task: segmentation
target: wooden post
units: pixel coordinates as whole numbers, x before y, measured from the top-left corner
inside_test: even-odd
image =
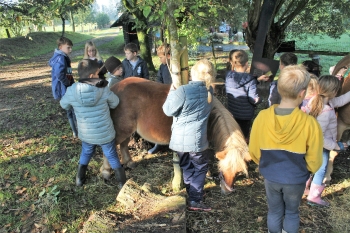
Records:
[[[180,36],[179,39],[180,44],[183,49],[184,47],[184,49],[181,54],[180,59],[181,75],[181,79],[182,85],[188,84],[189,77],[189,73],[188,56],[187,41],[187,37],[183,36]]]
[[[176,152],[173,152],[173,158],[174,176],[172,182],[172,187],[173,191],[178,192],[184,187],[183,179],[182,170],[180,167],[179,162],[180,162],[179,157]]]

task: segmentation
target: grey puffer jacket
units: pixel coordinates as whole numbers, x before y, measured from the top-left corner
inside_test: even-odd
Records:
[[[105,83],[104,87],[99,87],[86,83],[74,83],[72,86],[68,88],[66,94],[61,98],[60,105],[67,110],[73,107],[75,112],[78,126],[78,137],[84,142],[100,145],[110,142],[115,138],[115,132],[112,120],[110,114],[110,108],[115,109],[119,103],[119,99],[110,89],[107,85],[107,83],[104,79]]]
[[[172,132],[169,146],[172,150],[180,152],[201,152],[208,148],[209,144],[207,138],[207,128],[208,120],[212,107],[212,103],[208,103],[208,91],[204,82],[198,81],[191,81],[188,85],[184,85],[175,90],[170,90],[166,100],[163,106],[164,113],[168,116],[173,116]],[[210,89],[212,95],[214,90]]]
[[[251,120],[254,116],[255,106],[258,102],[257,86],[257,80],[248,73],[243,73],[231,71],[226,74],[225,86],[228,99],[228,109],[235,119],[246,120]]]

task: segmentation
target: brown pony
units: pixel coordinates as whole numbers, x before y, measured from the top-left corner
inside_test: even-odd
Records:
[[[117,108],[111,111],[111,115],[114,125],[116,133],[116,145],[120,144],[121,158],[121,162],[125,165],[132,168],[134,165],[128,150],[128,145],[131,135],[136,132],[147,141],[159,144],[169,144],[171,133],[172,118],[167,116],[163,113],[162,106],[165,101],[171,85],[162,84],[150,81],[142,78],[130,77],[113,86],[111,89],[120,99],[120,103]],[[232,116],[224,106],[215,98],[213,98],[213,109],[210,114],[208,126],[208,136],[216,152],[216,156],[219,160],[219,169],[224,179],[221,182],[222,193],[227,193],[231,192],[236,174],[242,172],[248,175],[246,161],[251,161],[247,145],[238,125]],[[102,174],[104,178],[108,178],[110,174],[110,165],[104,156],[104,163],[101,169]]]

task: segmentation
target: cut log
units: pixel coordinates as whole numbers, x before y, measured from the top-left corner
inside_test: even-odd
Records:
[[[185,197],[179,195],[166,197],[152,192],[152,189],[150,185],[146,183],[141,187],[130,178],[124,185],[117,196],[117,200],[125,209],[125,211],[131,214],[140,221],[140,224],[132,224],[132,226],[128,226],[129,230],[137,228],[148,228],[149,232],[186,232],[186,220],[185,216],[186,210],[186,201]]]

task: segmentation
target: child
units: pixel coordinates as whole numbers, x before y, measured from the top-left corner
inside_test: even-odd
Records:
[[[124,49],[126,58],[122,61],[123,67],[123,78],[132,77],[139,77],[147,79],[149,79],[149,73],[146,62],[145,62],[141,57],[137,56],[138,50],[138,48],[136,44],[132,43],[127,43]]]
[[[53,96],[55,100],[59,100],[65,95],[67,88],[73,84],[74,82],[71,65],[71,61],[68,55],[72,52],[72,48],[73,44],[71,40],[65,37],[60,37],[57,41],[58,49],[55,49],[53,57],[49,60],[49,64],[52,68],[51,74],[52,78],[52,90]],[[76,125],[76,121],[74,111],[72,108],[66,110],[70,126],[73,132],[73,138],[76,138],[78,135],[78,131]]]
[[[274,105],[267,109],[260,111],[253,124],[250,139],[249,150],[253,161],[259,165],[259,169],[264,178],[268,207],[267,225],[269,232],[280,232],[297,233],[300,222],[298,210],[305,186],[306,181],[310,175],[318,170],[322,162],[322,150],[323,142],[322,131],[317,121],[300,110],[299,106],[304,98],[307,87],[310,80],[309,74],[303,67],[297,66],[288,66],[281,71],[278,83],[278,90],[281,96],[281,101],[279,105]]]
[[[305,108],[307,113],[316,118],[322,129],[324,139],[323,154],[323,162],[321,167],[315,174],[312,181],[308,197],[307,198],[309,204],[315,204],[321,206],[329,206],[329,203],[321,198],[321,195],[325,187],[323,181],[327,168],[330,150],[341,150],[336,140],[337,134],[337,121],[334,108],[342,106],[350,102],[350,92],[347,93],[338,97],[335,97],[338,91],[341,87],[341,82],[334,76],[326,75],[319,78],[318,83],[317,95],[313,97]]]
[[[110,56],[105,62],[105,66],[108,72],[109,72],[109,76],[107,80],[108,82],[108,87],[110,87],[110,88],[115,84],[121,81],[123,78],[122,79],[123,67],[121,61],[117,58],[113,56]]]
[[[79,137],[82,142],[82,151],[80,157],[76,179],[76,186],[82,186],[86,179],[86,172],[88,164],[94,154],[97,145],[101,146],[104,154],[107,158],[112,168],[115,172],[116,179],[120,189],[126,181],[125,171],[121,165],[117,154],[115,142],[115,132],[112,120],[109,111],[110,108],[116,108],[119,103],[119,99],[107,86],[108,82],[104,79],[100,79],[98,74],[99,70],[99,65],[96,60],[85,59],[80,62],[78,66],[79,82],[74,84],[68,89],[66,94],[60,101],[62,108],[67,109],[73,107],[76,113],[79,131]]]
[[[286,66],[292,65],[296,65],[298,61],[298,59],[296,55],[290,52],[289,52],[282,54],[280,58],[280,64],[279,68],[281,72]],[[281,100],[281,97],[277,90],[277,80],[270,83],[270,93],[268,98],[269,106],[271,106],[274,104],[279,104]]]
[[[89,42],[86,42],[84,51],[84,55],[83,59],[88,59],[95,60],[95,58],[98,62],[100,68],[103,67],[103,60],[100,55],[98,50],[97,49],[95,45],[92,41],[87,41]],[[106,75],[106,70],[102,68],[99,73],[100,78],[104,78],[105,73]]]
[[[169,64],[170,56],[171,52],[170,51],[170,47],[168,44],[166,47],[163,45],[162,45],[157,48],[157,54],[161,62],[157,75],[157,82],[167,84],[172,84],[172,78],[167,64]],[[148,149],[148,154],[154,154],[161,150],[162,146],[158,144],[155,144],[154,147],[149,150]]]
[[[215,70],[213,64],[206,59],[202,59],[195,64],[191,70],[191,74],[192,80],[186,85],[182,85],[176,90],[172,84],[167,98],[163,106],[163,110],[166,115],[173,117],[172,131],[169,148],[177,152],[180,160],[180,166],[183,171],[183,175],[187,193],[189,197],[188,205],[188,209],[193,210],[197,210],[210,211],[211,209],[202,202],[204,185],[206,175],[208,168],[208,154],[207,149],[209,145],[207,138],[207,126],[208,120],[212,107],[211,101],[213,90],[210,85],[215,77]]]
[[[226,76],[225,85],[227,95],[228,99],[228,109],[235,119],[239,125],[247,141],[248,141],[250,127],[251,125],[251,121],[254,117],[255,107],[259,100],[257,92],[257,80],[250,75],[251,74],[245,72],[248,67],[248,54],[243,50],[238,50],[233,53],[232,57],[231,64],[233,70],[228,72]]]

